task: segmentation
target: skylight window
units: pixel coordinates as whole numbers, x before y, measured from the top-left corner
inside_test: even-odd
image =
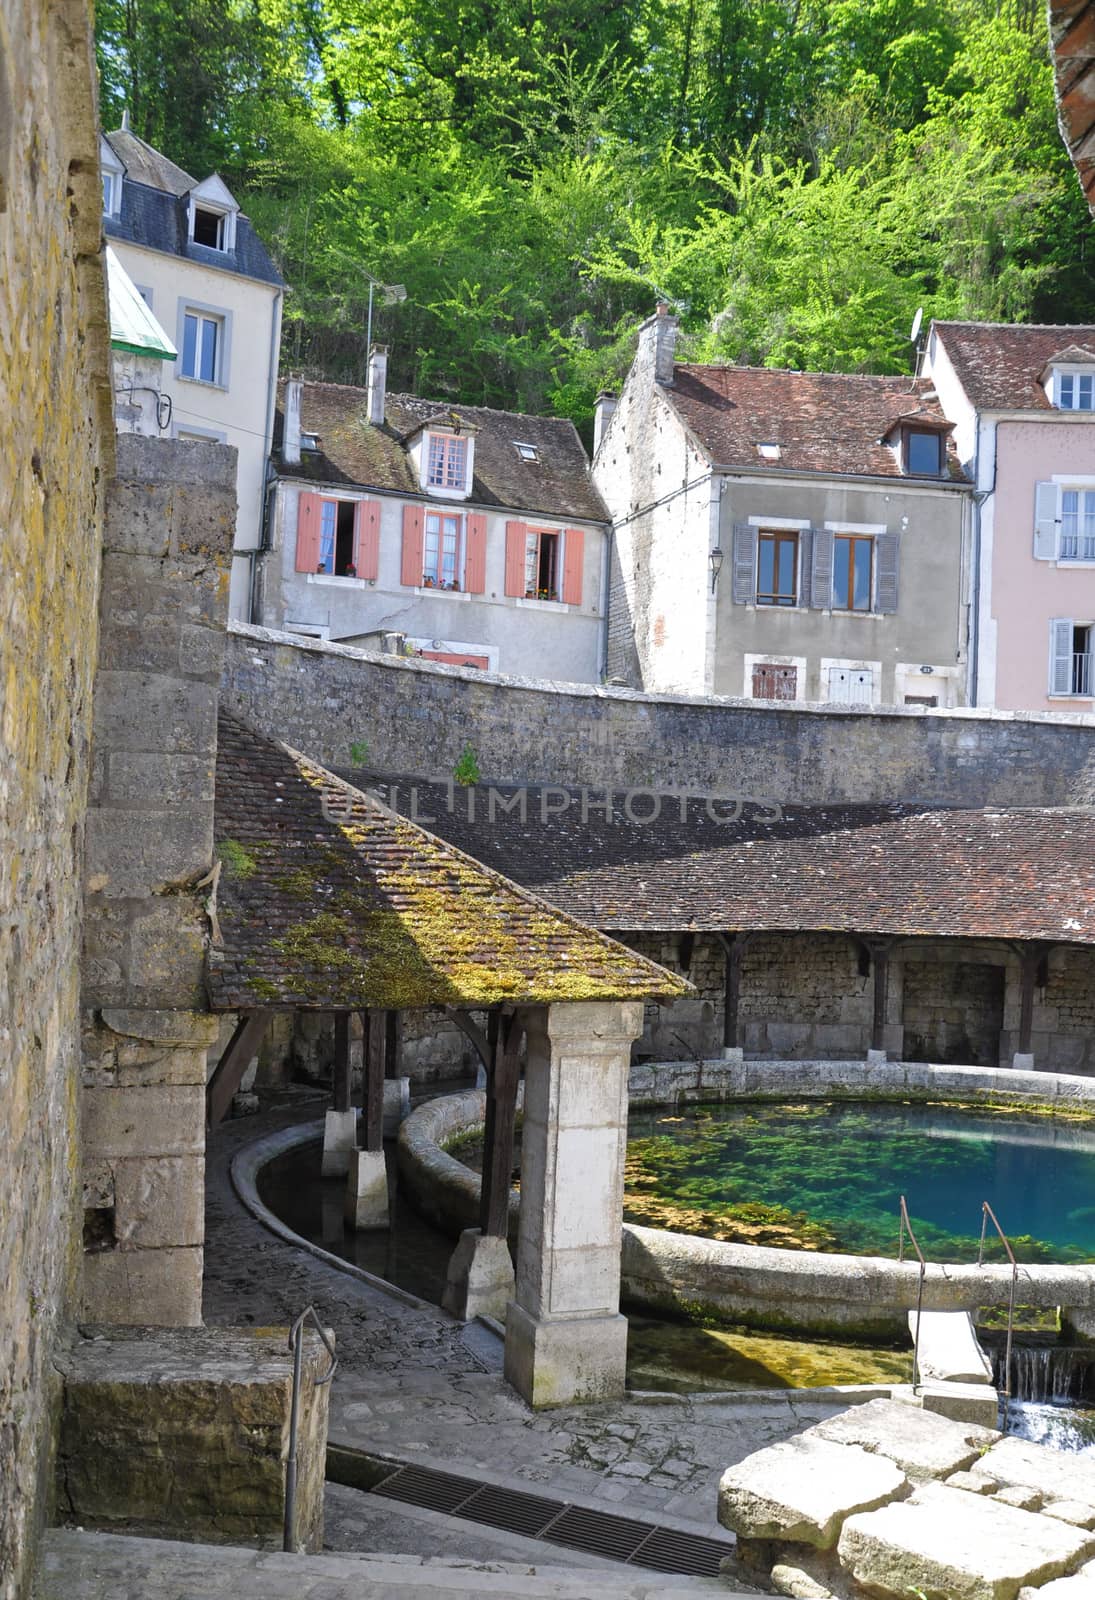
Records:
[[[528,442],[513,441],[520,459],[535,462],[539,460],[539,447]]]
[[[781,458],[781,446],[776,442],[758,442],[756,447],[761,459],[767,462],[778,462]]]

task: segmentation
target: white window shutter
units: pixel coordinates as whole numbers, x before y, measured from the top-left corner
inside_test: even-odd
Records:
[[[756,530],[746,522],[734,525],[732,537],[732,602],[738,604],[753,604],[756,599]]]
[[[1054,695],[1069,695],[1072,689],[1072,667],[1074,623],[1071,619],[1052,619],[1050,625],[1050,693]]]
[[[1053,560],[1057,558],[1059,525],[1058,516],[1058,485],[1047,481],[1035,483],[1035,520],[1033,556],[1039,560]]]

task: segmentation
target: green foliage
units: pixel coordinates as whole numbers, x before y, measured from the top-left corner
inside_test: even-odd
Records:
[[[404,302],[374,304],[374,336],[389,344],[392,389],[569,417],[588,428],[597,389],[618,385],[632,355],[634,328],[660,294],[677,303],[692,358],[849,370],[908,371],[911,314],[1054,320],[1088,316],[1095,285],[1086,255],[1091,223],[1057,129],[1043,14],[1027,0],[1000,7],[981,0],[624,0],[610,8],[579,0],[315,0],[100,0],[97,20],[104,126],[115,127],[126,104],[135,130],[200,178],[217,167],[235,188],[293,288],[285,307],[283,359],[308,376],[362,382],[369,275],[407,288]]]
[[[368,752],[368,743],[364,740],[357,740],[350,743],[349,752],[351,765],[356,768],[364,767]]]
[[[473,786],[481,782],[481,774],[476,754],[470,743],[466,743],[461,755],[453,769],[454,780],[464,786]]]
[[[245,880],[253,875],[257,868],[257,862],[253,854],[236,840],[227,837],[216,846],[216,853],[222,864],[222,869],[229,878]]]

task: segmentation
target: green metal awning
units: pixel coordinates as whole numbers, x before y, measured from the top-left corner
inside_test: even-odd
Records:
[[[112,349],[166,361],[175,361],[178,352],[143,299],[111,247],[106,245],[106,256]]]

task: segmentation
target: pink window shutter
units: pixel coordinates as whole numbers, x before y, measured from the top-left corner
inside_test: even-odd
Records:
[[[470,513],[467,518],[464,587],[467,592],[474,594],[481,594],[485,592],[486,578],[486,515],[479,513]]]
[[[527,524],[519,521],[508,521],[506,525],[505,569],[505,595],[515,597],[523,597],[526,591],[525,570],[527,531]]]
[[[358,502],[355,514],[355,541],[354,562],[358,578],[374,581],[378,578],[381,505],[377,500]]]
[[[584,556],[584,530],[573,528],[567,528],[565,535],[562,592],[562,601],[569,604],[581,605],[582,601]]]
[[[319,560],[321,525],[321,497],[313,493],[300,493],[298,501],[295,569],[299,572],[316,572]]]
[[[424,540],[424,512],[422,506],[409,504],[404,507],[403,518],[401,583],[406,586],[421,586],[423,578]]]

